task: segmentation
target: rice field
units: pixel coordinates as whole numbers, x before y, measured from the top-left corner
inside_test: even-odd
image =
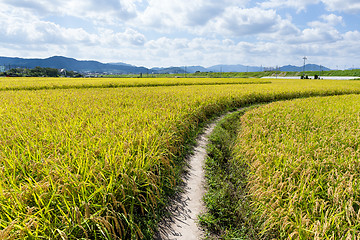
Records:
[[[43,77],[45,78],[30,77],[8,78],[2,77],[0,80],[0,91],[15,90],[30,90],[53,89],[87,88],[103,88],[136,87],[172,86],[193,85],[207,85],[230,84],[266,84],[271,83],[271,81],[262,79],[224,78],[57,78]]]
[[[262,220],[262,235],[271,234],[279,239],[360,239],[360,161],[360,151],[359,146],[360,140],[360,95],[347,95],[345,96],[320,97],[273,103],[248,112],[241,120],[241,129],[236,142],[236,160],[237,164],[244,163],[248,166],[248,192],[255,217]]]
[[[273,80],[269,83],[265,84],[257,79],[250,80],[250,84],[238,84],[249,80],[228,80],[200,79],[182,80],[185,84],[172,84],[179,79],[164,79],[161,86],[153,85],[154,79],[141,79],[143,85],[135,87],[137,80],[119,79],[119,85],[110,88],[102,85],[107,81],[111,82],[115,79],[104,79],[93,84],[98,87],[86,87],[89,80],[68,79],[63,88],[46,89],[40,90],[40,86],[56,85],[63,79],[55,79],[51,84],[41,78],[37,79],[10,79],[13,83],[0,83],[0,177],[0,239],[151,239],[156,228],[156,222],[168,196],[176,184],[188,145],[196,136],[202,125],[213,117],[228,110],[255,103],[302,97],[360,93],[360,81],[340,81]],[[125,81],[130,87],[123,88],[120,81]],[[84,87],[74,88],[77,83]]]

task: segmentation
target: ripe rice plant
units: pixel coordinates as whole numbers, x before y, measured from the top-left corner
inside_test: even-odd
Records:
[[[353,81],[310,81],[281,80],[268,84],[201,85],[140,88],[98,88],[64,89],[29,91],[0,91],[0,239],[150,239],[155,229],[159,211],[166,203],[165,196],[172,191],[180,171],[181,157],[187,148],[187,143],[195,138],[196,133],[204,122],[226,110],[258,102],[263,102],[307,96],[360,93],[360,83]]]
[[[238,137],[236,150],[237,162],[249,165],[248,190],[255,216],[263,221],[262,234],[272,233],[279,239],[360,239],[360,187],[359,183],[360,171],[359,159],[360,155],[359,145],[360,141],[360,96],[356,95],[340,96],[304,99],[273,103],[248,112],[242,119],[241,131]]]
[[[183,78],[111,78],[54,78],[30,77],[8,78],[1,77],[0,80],[0,91],[15,90],[31,90],[54,89],[84,88],[110,88],[133,87],[143,87],[166,86],[198,85],[236,84],[265,84],[272,83],[268,80],[260,79],[224,78]]]

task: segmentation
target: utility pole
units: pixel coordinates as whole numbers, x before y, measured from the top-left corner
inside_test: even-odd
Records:
[[[303,77],[305,77],[305,63],[307,59],[305,55],[303,58],[304,62],[303,67]]]

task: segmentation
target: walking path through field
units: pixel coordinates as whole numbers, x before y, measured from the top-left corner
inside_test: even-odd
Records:
[[[208,137],[212,132],[218,121],[216,121],[208,126],[205,130],[205,132],[198,137],[197,145],[192,156],[190,156],[189,163],[189,168],[184,180],[184,192],[175,197],[174,201],[169,210],[172,214],[171,219],[164,220],[164,222],[160,224],[160,233],[157,239],[166,240],[197,240],[202,238],[203,232],[199,227],[197,223],[197,216],[205,210],[205,207],[202,200],[205,192],[204,185],[205,187],[205,179],[204,164],[206,156],[206,146],[208,143]]]

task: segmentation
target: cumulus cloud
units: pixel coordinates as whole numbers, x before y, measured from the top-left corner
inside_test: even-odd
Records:
[[[194,0],[190,1],[174,0],[170,1],[164,0],[149,0],[146,9],[142,12],[138,14],[139,18],[137,23],[141,23],[145,27],[149,27],[161,32],[170,32],[175,30],[197,31],[199,27],[205,26],[207,23],[223,14],[224,10],[229,7],[244,7],[249,0],[237,0],[233,1],[227,0],[222,1],[212,0]]]
[[[320,16],[321,21],[314,21],[307,23],[308,27],[299,32],[297,35],[290,36],[286,38],[287,42],[292,44],[307,43],[313,43],[317,42],[321,43],[332,42],[338,41],[342,39],[342,35],[335,27],[335,26],[344,22],[341,16],[337,16],[333,14],[328,15],[324,15]]]
[[[118,47],[127,47],[138,46],[142,46],[144,45],[146,41],[146,37],[142,34],[135,30],[130,28],[128,28],[123,32],[114,32],[113,30],[104,28],[100,28],[98,29],[99,35],[97,35],[98,41],[102,44],[107,46]]]
[[[219,15],[224,11],[224,7],[219,7],[218,4],[210,4],[208,3],[206,4],[190,10],[186,13],[186,17],[187,19],[186,24],[192,26],[202,26],[206,24],[211,19]]]
[[[24,0],[1,0],[0,5],[0,51],[4,54],[34,57],[40,57],[52,55],[62,55],[84,59],[93,59],[107,61],[122,61],[137,65],[179,66],[184,65],[213,65],[218,64],[277,65],[293,63],[299,60],[299,56],[309,55],[309,59],[316,56],[330,59],[350,54],[354,59],[358,59],[360,33],[355,29],[350,29],[348,21],[355,17],[344,17],[348,14],[358,13],[360,9],[358,1],[352,0],[264,0],[255,2],[247,0],[194,0],[190,1],[176,0]],[[320,11],[318,16],[307,14],[307,10],[312,4]],[[290,16],[295,8],[308,22],[299,22],[299,16]],[[324,5],[326,9],[319,8]]]
[[[342,40],[336,43],[337,45],[338,46],[334,47],[338,52],[338,56],[343,56],[348,58],[347,62],[348,61],[353,64],[357,62],[359,62],[359,57],[360,47],[359,42],[360,36],[360,32],[356,30],[357,31],[352,31],[346,32],[343,36]]]
[[[148,41],[145,45],[146,53],[152,56],[154,61],[156,61],[159,65],[168,66],[182,66],[186,61],[186,65],[197,65],[202,64],[206,65],[211,64],[217,64],[224,60],[221,62],[230,62],[231,56],[234,62],[239,56],[235,58],[235,49],[237,48],[237,44],[230,40],[220,40],[203,38],[199,37],[194,39],[178,38],[173,39],[165,37],[162,37],[158,39]]]
[[[316,4],[320,2],[320,0],[300,0],[302,1],[296,0],[268,0],[258,4],[263,8],[269,9],[278,8],[293,8],[298,10],[299,11],[305,10],[308,5],[312,4]]]
[[[337,30],[333,29],[329,30],[323,30],[320,28],[311,28],[303,30],[302,35],[297,38],[294,42],[308,43],[321,42],[333,42],[341,39],[341,35],[340,34]]]
[[[344,59],[343,63],[349,66],[360,59],[357,53],[360,51],[358,40],[360,36],[360,32],[354,31],[340,35],[342,38],[337,41],[317,41],[311,40],[310,44],[304,41],[300,42],[292,43],[284,41],[259,41],[249,42],[245,41],[235,42],[231,40],[221,40],[198,37],[193,39],[163,37],[147,41],[142,48],[125,48],[121,47],[116,48],[109,46],[105,47],[101,46],[86,47],[82,48],[79,56],[88,59],[92,57],[97,58],[102,57],[110,60],[115,61],[121,56],[121,60],[136,65],[144,65],[144,62],[148,62],[148,67],[159,66],[172,66],[197,65],[210,66],[218,64],[233,64],[273,66],[291,64],[302,65],[302,56],[307,55],[309,63],[316,63],[331,67],[335,59],[340,59],[344,56],[348,57],[348,64]],[[306,35],[306,33],[300,33]]]
[[[4,43],[12,43],[27,44],[38,43],[36,44],[45,43],[59,44],[80,43],[93,44],[95,40],[95,35],[87,33],[84,29],[80,28],[64,28],[59,25],[55,24],[51,22],[42,21],[34,17],[30,16],[24,19],[25,18],[14,16],[10,16],[6,14],[0,12],[0,32],[2,36],[0,41]]]
[[[213,32],[221,35],[230,36],[236,36],[238,37],[250,35],[265,35],[277,33],[277,36],[287,34],[293,34],[298,32],[297,28],[292,24],[290,20],[284,19],[273,10],[265,10],[257,7],[245,9],[241,8],[232,8],[228,7],[230,8],[226,8],[223,14],[210,22],[205,30],[205,31],[209,32]]]
[[[136,17],[136,3],[142,0],[79,0],[75,1],[71,0],[54,0],[50,1],[46,0],[4,0],[3,2],[8,5],[20,9],[34,13],[39,16],[44,17],[53,14],[67,16],[73,16],[81,18],[101,24],[103,22],[110,24],[116,24],[117,21],[126,20]]]
[[[258,7],[252,8],[246,8],[248,1],[243,0],[233,1],[216,1],[194,0],[190,2],[185,2],[181,0],[163,1],[165,0],[150,0],[147,8],[140,14],[134,24],[138,26],[141,25],[145,30],[150,28],[155,31],[163,34],[167,34],[181,31],[189,33],[196,36],[211,37],[221,36],[222,37],[238,37],[250,35],[279,32],[281,34],[292,34],[298,31],[289,19],[284,19],[272,9],[263,9]]]
[[[224,32],[231,35],[241,36],[274,31],[274,27],[280,19],[279,18],[274,10],[262,10],[258,8],[247,9],[237,8],[227,8],[223,15],[215,20],[211,25],[215,24],[215,29],[220,32]]]
[[[320,0],[328,7],[326,8],[330,11],[341,11],[350,13],[355,14],[360,12],[360,2],[357,0]]]
[[[321,18],[322,19],[326,22],[329,23],[329,24],[334,26],[339,24],[344,25],[343,17],[342,16],[338,16],[334,14],[331,14],[327,15],[322,15]]]
[[[326,7],[329,11],[342,11],[344,12],[356,14],[356,13],[360,12],[360,2],[357,0],[300,0],[302,1],[296,0],[269,0],[257,4],[263,8],[293,8],[298,10],[298,12],[301,11],[306,10],[306,8],[310,5],[318,4],[318,3],[322,2]]]
[[[54,23],[41,20],[33,16],[29,16],[25,19],[0,12],[0,32],[1,36],[0,41],[2,48],[1,53],[8,56],[35,57],[46,57],[54,55],[62,55],[72,57],[79,57],[85,59],[91,58],[94,54],[94,58],[98,60],[103,59],[113,58],[130,54],[140,54],[141,49],[136,51],[131,50],[143,46],[146,42],[145,36],[132,28],[127,28],[123,31],[116,32],[105,28],[99,28],[96,33],[90,33],[81,28],[66,28]],[[112,55],[115,51],[118,55]]]

